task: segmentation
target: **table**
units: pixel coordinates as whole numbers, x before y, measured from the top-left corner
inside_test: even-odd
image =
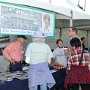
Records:
[[[28,79],[24,79],[22,80],[15,78],[11,81],[5,81],[4,83],[0,83],[0,90],[29,90],[28,85]],[[59,70],[53,73],[52,74],[56,82],[56,85],[52,88],[56,87],[61,86],[63,86],[63,82],[65,78],[64,78],[66,73],[66,69],[61,69],[63,70]],[[39,88],[38,88],[39,90],[41,89]]]
[[[64,86],[64,82],[66,74],[66,68],[58,70],[57,71],[52,73],[53,76],[56,82],[56,84],[51,88],[54,89],[52,88],[63,87]]]
[[[0,83],[0,90],[29,90],[28,85],[28,79],[20,80],[15,78],[15,79],[12,80],[14,81],[7,81],[3,83]]]

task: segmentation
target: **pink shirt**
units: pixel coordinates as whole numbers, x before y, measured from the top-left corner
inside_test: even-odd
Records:
[[[19,41],[15,41],[17,42],[13,42],[10,44],[3,50],[3,54],[8,60],[13,61],[11,60],[18,62],[22,60],[23,58],[22,47],[23,47]]]

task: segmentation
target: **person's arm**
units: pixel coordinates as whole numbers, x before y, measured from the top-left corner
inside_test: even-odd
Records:
[[[10,61],[12,61],[12,58],[10,56],[12,45],[9,45],[3,50],[2,54],[3,52],[4,57]]]
[[[88,51],[86,50],[85,49],[83,54],[86,64],[85,62],[86,66],[88,63],[88,67],[90,71],[90,55]]]
[[[26,56],[25,62],[28,64],[30,64],[30,57]]]
[[[72,62],[72,59],[70,57],[68,60],[67,70],[70,70]]]
[[[7,46],[2,52],[5,58],[9,60],[11,63],[15,63],[14,62],[11,57],[10,54],[11,52],[12,54],[12,50],[13,44],[11,44]]]
[[[53,58],[55,59],[57,55],[57,50],[55,48],[52,53],[53,53]]]
[[[51,64],[51,59],[53,56],[51,49],[50,49],[48,45],[48,64]]]
[[[89,57],[89,62],[88,67],[90,71],[90,55]]]
[[[26,50],[25,55],[26,56],[25,61],[27,64],[30,64],[30,60],[31,50],[30,51],[31,47],[31,44],[29,44]]]

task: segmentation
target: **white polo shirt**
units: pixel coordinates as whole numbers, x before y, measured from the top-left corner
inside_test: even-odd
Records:
[[[25,55],[26,57],[30,57],[30,64],[35,64],[39,63],[44,62],[52,58],[53,56],[53,55],[50,48],[47,44],[39,42],[38,43],[36,42],[32,42],[34,43],[30,43],[27,48]]]

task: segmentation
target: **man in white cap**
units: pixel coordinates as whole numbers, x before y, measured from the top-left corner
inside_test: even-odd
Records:
[[[50,89],[55,83],[55,81],[49,69],[48,64],[49,63],[51,63],[51,59],[53,56],[50,48],[45,42],[45,38],[46,36],[41,32],[37,32],[32,36],[32,40],[33,42],[28,45],[25,56],[26,56],[26,63],[29,63],[30,65],[28,74],[29,84],[28,83],[29,87],[29,90],[38,90],[37,87],[38,89],[38,85],[40,85],[40,90],[47,90],[47,85]]]

